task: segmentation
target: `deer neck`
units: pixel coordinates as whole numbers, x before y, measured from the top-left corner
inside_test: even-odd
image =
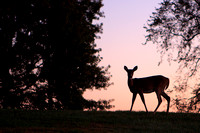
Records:
[[[128,84],[129,88],[132,88],[134,83],[133,79],[132,78],[128,78]]]

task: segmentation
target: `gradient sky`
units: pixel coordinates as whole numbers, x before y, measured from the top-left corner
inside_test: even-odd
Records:
[[[138,70],[134,74],[134,78],[145,77],[155,75],[163,75],[170,78],[170,89],[174,88],[173,87],[173,82],[174,74],[176,70],[176,65],[170,65],[166,60],[158,67],[158,63],[160,60],[160,55],[157,51],[156,46],[150,43],[147,45],[142,45],[145,41],[145,37],[146,33],[143,27],[156,7],[159,8],[159,3],[163,1],[161,0],[103,0],[104,6],[101,10],[105,13],[105,18],[101,18],[100,22],[104,23],[103,24],[103,34],[100,35],[101,39],[96,40],[97,46],[103,49],[100,54],[103,58],[102,63],[101,61],[100,66],[104,66],[111,65],[110,71],[113,77],[112,76],[111,81],[115,84],[105,90],[97,91],[99,90],[91,91],[86,91],[83,96],[87,99],[92,99],[96,100],[103,99],[114,99],[115,101],[111,103],[116,107],[110,110],[129,110],[131,105],[132,94],[129,90],[127,83],[127,73],[123,68],[125,64],[128,68],[132,68],[136,65],[138,66]],[[146,94],[144,95],[147,107],[149,111],[154,111],[157,105],[157,98],[155,92],[150,94]],[[133,111],[146,111],[143,104],[138,94],[135,102],[133,107]],[[166,111],[167,106],[167,101],[164,99],[158,111]]]

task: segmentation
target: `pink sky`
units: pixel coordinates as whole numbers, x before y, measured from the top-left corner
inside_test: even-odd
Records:
[[[128,68],[132,68],[136,65],[138,66],[138,70],[135,72],[134,77],[135,78],[145,77],[155,75],[163,75],[170,78],[171,83],[168,89],[172,89],[173,85],[173,79],[175,75],[176,68],[175,65],[169,65],[167,61],[158,66],[158,62],[160,61],[160,55],[157,51],[155,45],[149,43],[148,45],[142,45],[145,41],[145,31],[143,27],[146,23],[153,11],[155,11],[155,7],[159,7],[159,3],[163,1],[161,0],[103,0],[104,6],[101,10],[105,13],[105,18],[100,19],[100,22],[103,22],[103,34],[100,35],[102,39],[96,40],[96,42],[98,47],[102,48],[102,52],[99,54],[103,57],[103,61],[99,64],[103,66],[111,65],[110,71],[112,75],[111,82],[115,83],[106,90],[97,91],[88,91],[83,94],[86,99],[92,99],[96,100],[103,99],[114,99],[115,101],[111,103],[116,107],[110,110],[129,110],[131,105],[132,94],[129,90],[127,83],[127,73],[123,68],[125,64]],[[155,92],[150,94],[146,94],[144,95],[147,107],[149,111],[154,111],[157,105],[157,98]],[[138,94],[135,102],[133,107],[133,111],[146,111],[143,104]],[[166,111],[167,101],[163,99],[163,101],[158,111]]]

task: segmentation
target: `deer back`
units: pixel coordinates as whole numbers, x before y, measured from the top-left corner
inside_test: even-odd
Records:
[[[157,76],[153,76],[141,78],[135,78],[131,80],[133,81],[129,81],[129,83],[128,84],[131,92],[137,92],[150,93],[156,91],[160,89],[162,91],[166,88],[168,87],[169,83],[169,79],[161,75],[155,75]]]

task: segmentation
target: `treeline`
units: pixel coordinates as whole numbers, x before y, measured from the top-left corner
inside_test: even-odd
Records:
[[[109,67],[101,67],[97,65],[102,59],[99,54],[101,49],[96,48],[95,39],[98,38],[97,34],[102,32],[102,24],[95,24],[92,22],[104,16],[100,9],[103,5],[101,0],[33,0],[8,1],[1,3],[0,14],[0,90],[0,108],[15,108],[38,109],[74,109],[81,110],[85,109],[92,110],[102,110],[111,108],[110,101],[102,100],[100,101],[88,100],[83,97],[83,93],[88,89],[98,89],[107,88],[111,83],[108,82],[111,76],[108,71]]]

